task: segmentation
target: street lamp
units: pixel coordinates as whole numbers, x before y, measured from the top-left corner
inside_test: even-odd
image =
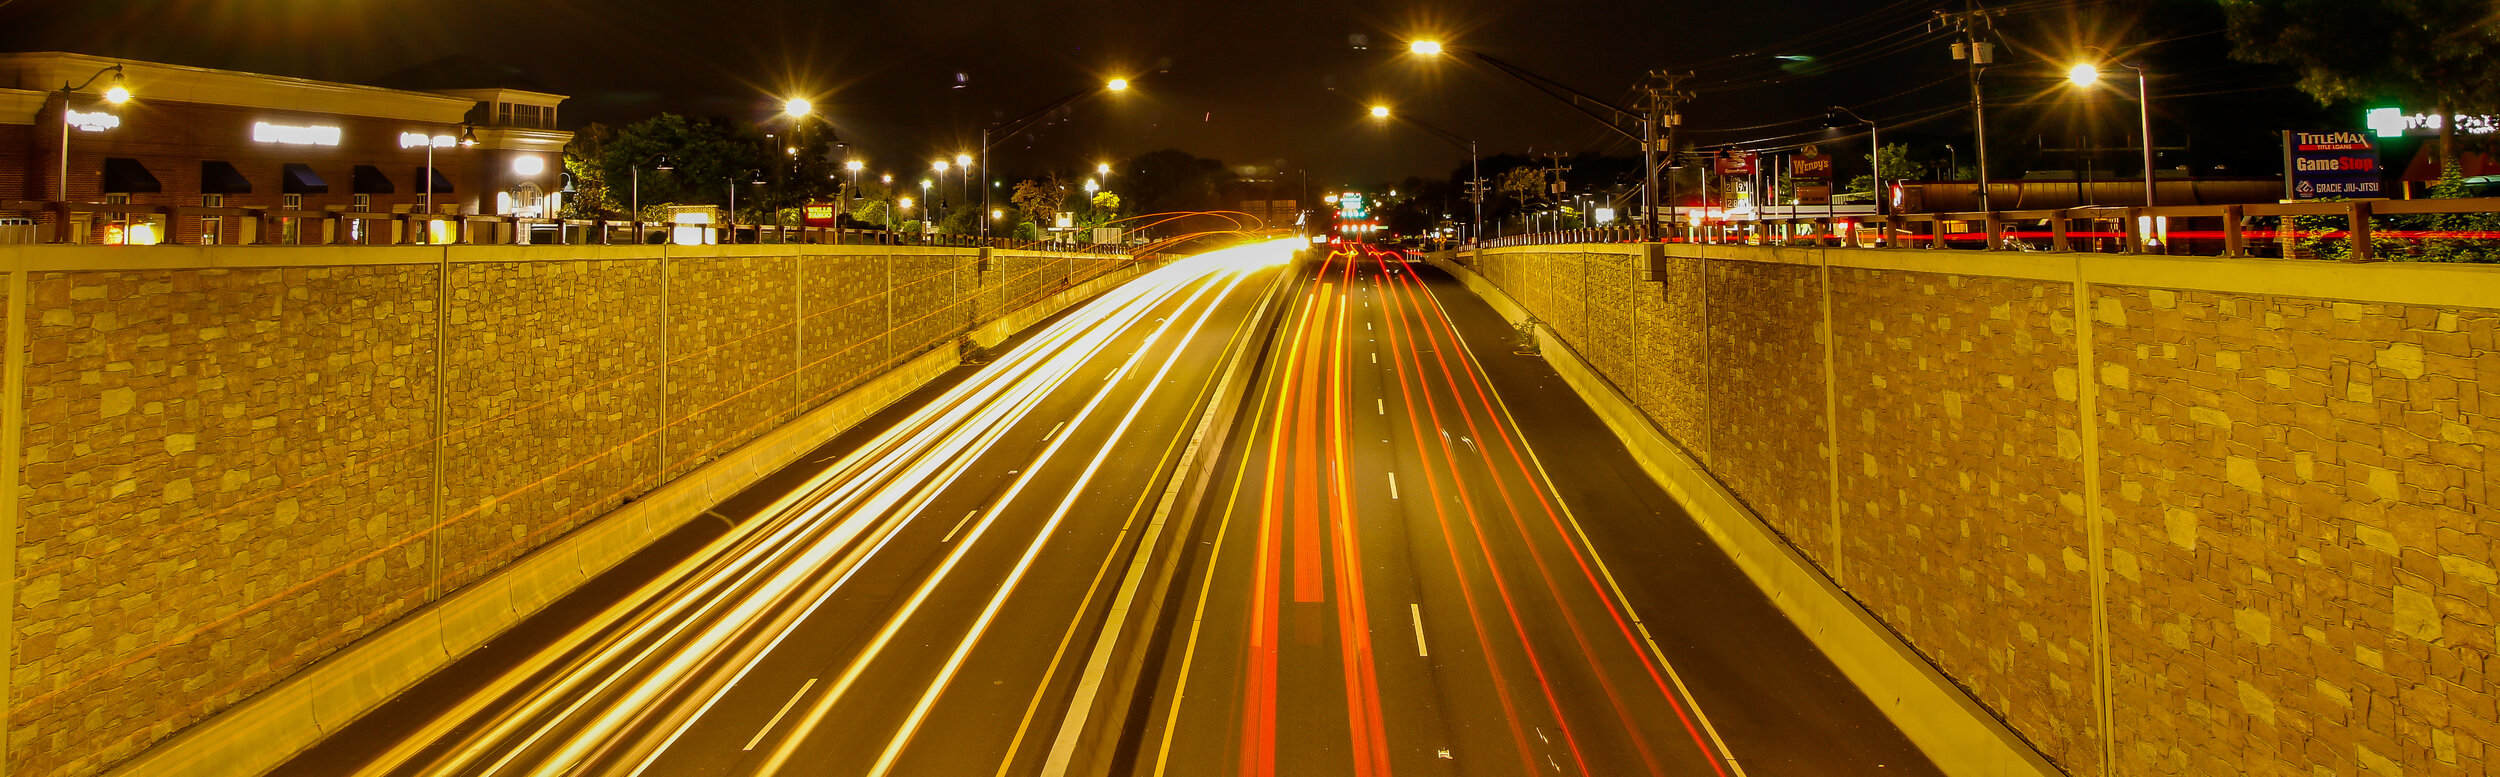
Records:
[[[1826,128],[1838,128],[1844,125],[1837,120],[1843,115],[1857,123],[1865,125],[1869,130],[1871,153],[1871,173],[1877,213],[1882,215],[1886,210],[1886,200],[1881,167],[1881,157],[1883,150],[1877,125],[1873,122],[1857,115],[1850,109],[1835,105],[1827,111]]]
[[[2138,81],[2137,99],[2141,125],[2145,207],[2157,206],[2156,193],[2154,147],[2149,116],[2149,95],[2146,69],[2140,66],[2119,62],[2111,62],[2114,66],[2134,71]],[[2067,81],[2078,88],[2089,88],[2099,82],[2103,73],[2099,67],[2089,62],[2073,65],[2067,73]],[[2107,58],[2107,51],[2097,49],[2103,56]]]
[[[639,173],[643,165],[656,161],[655,170],[664,172],[675,169],[665,153],[653,155],[635,163],[631,168],[631,202],[633,222],[636,226],[635,242],[639,244],[644,241],[643,228],[644,222],[641,218],[641,212],[639,208]]]
[[[864,162],[857,160],[849,160],[844,163],[844,168],[850,175],[849,200],[856,201],[859,196],[859,188],[858,177],[865,167]]]
[[[786,117],[794,120],[803,118],[813,114],[813,102],[803,97],[793,97],[785,100],[783,112]]]
[[[114,76],[100,95],[106,103],[118,105],[131,100],[132,92],[128,87],[122,66],[117,64],[99,69],[83,82],[75,86],[64,84],[60,91],[62,99],[61,118],[60,175],[57,183],[58,201],[68,203],[67,183],[68,179],[68,153],[71,122],[69,106],[71,96],[86,89],[109,71]],[[63,210],[62,230],[67,231],[67,210]]]
[[[1479,163],[1478,145],[1475,140],[1461,137],[1416,119],[1395,112],[1387,105],[1375,105],[1370,108],[1370,115],[1377,120],[1388,120],[1394,118],[1469,151],[1471,180],[1470,195],[1474,211],[1474,229],[1476,233],[1472,240],[1481,241],[1483,192]]]
[[[428,136],[426,146],[427,156],[422,184],[422,200],[429,232],[435,215],[432,182],[436,175],[434,153],[436,149],[451,146],[455,142],[461,147],[473,147],[478,144],[473,127],[464,123],[461,134],[456,141],[446,136]],[[431,243],[431,235],[427,234],[427,241]]]
[[[1127,78],[1112,78],[1100,86],[1081,90],[1022,117],[983,130],[979,155],[980,169],[990,171],[989,156],[994,146],[1029,129],[1042,119],[1062,108],[1098,92],[1124,93],[1130,89],[1131,83]],[[992,209],[992,187],[984,186],[982,206],[984,213]],[[980,236],[985,240],[990,236],[992,219],[983,218],[980,227]]]
[[[1410,51],[1415,54],[1426,56],[1437,56],[1444,53],[1444,47],[1441,42],[1433,40],[1418,40],[1410,43]]]
[[[740,177],[753,177],[751,185],[759,186],[767,183],[763,180],[761,171],[750,170],[744,175],[734,175],[728,178],[729,189],[727,221],[730,231],[730,242],[734,244],[737,240],[736,226],[737,227],[735,206],[736,202],[736,188]]]

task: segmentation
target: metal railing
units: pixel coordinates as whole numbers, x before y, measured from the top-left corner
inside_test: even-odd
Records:
[[[1843,216],[1687,221],[1669,224],[1660,242],[1689,244],[1969,250],[2134,253],[2224,257],[2341,258],[2347,261],[2378,261],[2418,254],[2435,241],[2473,241],[2500,256],[2500,197],[2144,207],[2091,207],[2045,210],[1907,214],[1876,218]],[[1644,242],[1636,227],[1605,227],[1525,234],[1484,241],[1482,247]],[[2440,217],[2487,216],[2487,224],[2460,229],[2436,225]]]
[[[871,229],[742,224],[728,225],[470,215],[242,207],[201,207],[44,201],[0,201],[0,214],[49,215],[50,222],[36,226],[36,242],[52,244],[82,243],[77,216],[86,215],[96,222],[114,219],[143,222],[161,218],[169,226],[183,219],[221,219],[220,245],[421,245],[444,244],[493,245],[621,245],[669,243],[684,230],[695,230],[705,244],[779,244],[882,245],[1008,249],[1052,252],[1126,254],[1128,244],[922,234]]]

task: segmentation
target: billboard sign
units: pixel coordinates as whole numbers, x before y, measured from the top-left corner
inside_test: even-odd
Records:
[[[1755,172],[1757,155],[1753,153],[1736,154],[1723,152],[1717,159],[1717,173],[1726,176],[1750,176]]]
[[[2357,198],[2386,197],[2378,152],[2373,141],[2360,131],[2330,131],[2324,132],[2288,131],[2284,133],[2286,199],[2307,200],[2336,197]]]
[[[1818,149],[1808,145],[1801,154],[1790,158],[1790,175],[1799,205],[1826,205],[1831,204],[1833,168],[1833,161],[1830,156],[1818,153]]]

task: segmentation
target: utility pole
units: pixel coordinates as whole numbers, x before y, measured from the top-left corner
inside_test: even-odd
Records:
[[[1993,19],[2001,13],[1979,7],[1976,0],[1966,0],[1966,11],[1958,13],[1937,12],[1939,22],[1961,33],[1962,39],[1952,45],[1953,58],[1967,63],[1976,149],[1976,177],[1979,185],[1978,198],[1981,211],[1990,211],[1990,188],[1982,82],[1983,71],[1994,62],[1993,45],[1985,39],[1993,36]]]
[[[1663,238],[1656,213],[1663,204],[1660,183],[1660,152],[1673,153],[1675,131],[1683,122],[1677,107],[1694,96],[1681,88],[1682,82],[1692,77],[1691,73],[1671,73],[1654,70],[1649,72],[1642,87],[1643,97],[1638,109],[1642,114],[1643,134],[1643,236],[1645,241],[1657,241]]]

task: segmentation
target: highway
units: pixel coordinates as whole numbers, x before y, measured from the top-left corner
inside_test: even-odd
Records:
[[[1651,481],[1541,360],[1513,355],[1505,323],[1445,276],[1393,253],[1353,245],[1294,264],[1286,244],[1265,244],[1183,260],[1100,297],[1026,338],[996,361],[741,495],[671,540],[685,549],[611,575],[287,765],[278,775],[1052,775],[1059,756],[1133,775],[1788,775],[1937,773]],[[1184,548],[1169,604],[1136,629],[1151,653],[1133,694],[1084,726],[1118,727],[1108,752],[1070,756],[1062,729],[1143,529],[1168,511]],[[1227,386],[1241,410],[1213,457],[1199,503],[1160,503]]]
[[[1937,773],[1633,464],[1602,424],[1538,360],[1511,355],[1509,333],[1491,311],[1442,275],[1389,252],[1351,245],[1300,277],[1253,403],[1253,427],[1232,452],[1194,567],[1145,722],[1130,740],[1136,775],[1794,775]]]
[[[419,716],[376,713],[335,738],[363,743],[307,752],[280,774],[954,774],[1029,774],[1037,770],[1117,573],[1235,350],[1256,344],[1252,328],[1291,254],[1291,246],[1271,242],[1184,259],[1104,295],[1064,317],[836,461],[817,463],[806,480],[647,582],[483,679],[474,665],[436,680],[468,689]]]

